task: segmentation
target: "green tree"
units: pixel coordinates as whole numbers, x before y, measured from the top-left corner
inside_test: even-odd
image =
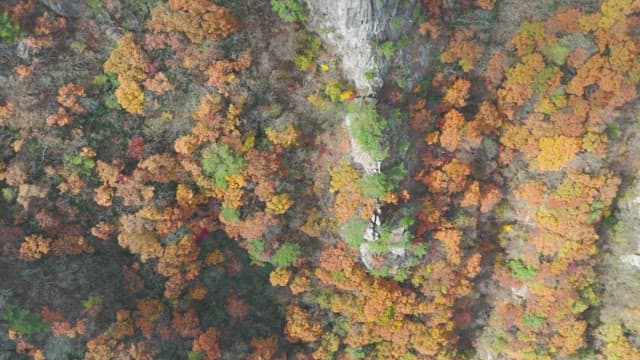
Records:
[[[364,240],[364,234],[368,226],[368,222],[364,220],[357,216],[354,216],[343,225],[341,229],[341,233],[347,242],[348,246],[353,249],[358,249]]]
[[[226,177],[240,174],[245,169],[247,162],[245,158],[234,154],[232,150],[225,145],[214,144],[203,151],[202,166],[205,175],[213,177],[216,187],[227,188],[228,184]]]
[[[25,309],[19,309],[15,306],[10,304],[4,307],[0,313],[0,318],[8,322],[11,329],[29,335],[30,335],[47,330],[47,325],[43,323],[40,317],[37,313],[33,313]]]
[[[275,252],[271,258],[271,262],[278,267],[287,267],[293,264],[297,259],[300,255],[300,246],[297,244],[289,242],[286,242]]]
[[[388,149],[383,143],[383,136],[388,126],[388,121],[379,114],[374,104],[359,105],[355,104],[351,104],[348,109],[349,114],[351,118],[349,129],[356,140],[362,147],[366,151],[370,153],[375,160],[381,161],[388,157]]]

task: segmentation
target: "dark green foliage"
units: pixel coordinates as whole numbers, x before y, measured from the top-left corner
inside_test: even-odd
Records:
[[[5,187],[1,189],[2,198],[8,203],[11,203],[15,198],[16,194],[14,190],[10,187]]]
[[[8,12],[3,12],[0,16],[0,43],[7,43],[11,44],[16,42],[25,35],[21,28],[19,24],[12,21],[10,16]]]
[[[289,242],[286,242],[275,252],[271,258],[271,262],[278,267],[287,267],[293,264],[297,260],[300,255],[300,246],[297,244]]]
[[[355,216],[349,220],[342,226],[341,231],[342,236],[346,239],[348,247],[354,249],[358,249],[364,240],[364,233],[368,226],[368,222],[364,220],[357,216]]]
[[[192,351],[188,353],[188,360],[202,360],[204,356],[204,353],[202,352],[192,352]]]
[[[29,335],[45,331],[47,329],[47,325],[43,323],[40,317],[37,313],[33,313],[25,309],[18,309],[16,306],[8,304],[0,312],[0,316],[3,320],[8,322],[11,328],[16,331]]]
[[[240,174],[244,169],[246,165],[246,159],[233,153],[233,151],[225,145],[214,144],[203,151],[202,166],[205,175],[213,177],[216,187],[227,188],[228,184],[226,177]]]
[[[293,58],[293,61],[300,70],[305,71],[311,69],[315,58],[322,47],[322,43],[320,39],[312,33],[304,30],[297,32],[297,36],[299,44],[297,51]]]
[[[614,139],[618,139],[622,136],[622,132],[620,128],[617,123],[613,122],[609,122],[611,123],[608,123],[606,128],[606,132],[608,136]]]
[[[349,106],[348,110],[351,117],[350,131],[362,148],[371,154],[374,160],[381,161],[388,157],[388,151],[387,147],[383,145],[382,140],[384,133],[388,126],[387,120],[380,115],[373,104],[362,105],[360,106],[354,104]]]
[[[271,6],[273,11],[277,13],[280,18],[287,22],[303,21],[308,17],[307,12],[301,2],[297,0],[271,0]]]
[[[537,274],[537,270],[533,267],[525,265],[520,259],[512,259],[507,262],[506,266],[510,270],[512,275],[517,278],[521,280],[527,280],[533,278]]]

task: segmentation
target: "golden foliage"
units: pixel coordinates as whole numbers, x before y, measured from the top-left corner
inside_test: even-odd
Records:
[[[558,135],[559,136],[548,137],[544,137],[539,140],[540,152],[535,159],[535,166],[541,171],[554,171],[559,170],[576,156],[579,150],[580,152],[581,143],[579,139]]]
[[[294,201],[290,197],[288,193],[281,193],[283,194],[273,196],[266,204],[268,210],[274,214],[279,215],[283,214],[293,205]]]
[[[296,273],[293,279],[289,285],[289,288],[292,294],[295,295],[305,292],[311,288],[311,284],[310,275],[308,270],[301,270]]]
[[[135,43],[131,33],[127,33],[118,40],[117,47],[113,50],[108,59],[104,64],[104,72],[110,74],[114,74],[118,76],[118,81],[122,83],[123,78],[133,82],[141,82],[147,79],[146,65],[147,60],[145,55],[141,48]]]
[[[291,271],[286,268],[277,268],[270,273],[269,279],[272,286],[286,286],[288,283],[291,276]]]
[[[36,260],[41,258],[49,253],[52,240],[41,235],[34,234],[26,236],[20,247],[20,253],[21,257],[27,260]]]
[[[286,148],[298,145],[298,139],[300,135],[300,132],[294,128],[292,124],[288,124],[283,131],[277,131],[273,129],[269,128],[266,131],[267,138],[275,145],[279,145]]]
[[[338,165],[330,169],[329,172],[331,178],[330,182],[330,186],[329,190],[334,193],[341,190],[346,187],[350,184],[356,183],[361,177],[359,172],[349,164],[347,160],[343,158]]]
[[[120,85],[115,91],[115,95],[118,102],[124,109],[133,114],[142,115],[144,106],[144,94],[138,83],[127,78],[122,78],[120,81]]]

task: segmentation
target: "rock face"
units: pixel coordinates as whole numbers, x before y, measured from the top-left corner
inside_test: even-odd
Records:
[[[388,40],[396,40],[402,34],[407,21],[410,17],[409,12],[415,1],[365,0],[306,0],[311,14],[306,24],[309,29],[315,31],[327,43],[335,47],[335,52],[341,56],[343,69],[345,76],[355,83],[361,95],[374,96],[382,86],[382,78],[389,65],[389,60],[380,55],[377,49],[376,42]],[[392,19],[397,17],[403,20],[399,26],[391,26]]]
[[[377,48],[381,42],[397,40],[411,24],[410,13],[416,0],[405,1],[389,0],[306,0],[311,13],[305,25],[320,36],[324,42],[330,44],[341,58],[344,75],[356,85],[360,96],[368,97],[370,101],[374,101],[383,84],[383,78],[390,64],[390,60],[384,57]],[[368,269],[373,268],[373,253],[369,244],[380,240],[380,228],[384,222],[379,204],[371,215],[369,226],[363,235],[364,241],[360,248],[360,258]],[[364,150],[349,131],[352,159],[364,169],[365,175],[380,173],[382,163],[373,159],[371,155]],[[390,236],[389,253],[384,257],[390,261],[390,266],[397,268],[405,256],[405,248],[394,244],[402,242],[406,229],[399,227],[393,229]],[[346,128],[350,129],[351,118],[348,114],[344,120]],[[394,18],[399,20],[392,24]]]

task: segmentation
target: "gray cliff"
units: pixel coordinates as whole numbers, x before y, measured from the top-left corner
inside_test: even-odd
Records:
[[[346,78],[354,83],[363,102],[377,102],[378,91],[382,88],[384,76],[390,67],[392,59],[385,58],[378,49],[379,45],[386,41],[396,41],[413,25],[410,15],[416,0],[405,1],[383,0],[306,0],[310,15],[305,24],[311,30],[317,33],[325,42],[333,47],[334,51],[341,60],[343,72]],[[369,226],[363,235],[365,241],[360,248],[360,257],[366,267],[371,269],[373,256],[370,244],[380,240],[379,228],[385,221],[379,204],[371,215]],[[364,151],[350,132],[351,156],[354,162],[362,167],[366,176],[381,172],[381,163],[373,160],[370,154]],[[392,230],[389,252],[386,257],[389,266],[396,269],[402,264],[405,257],[405,248],[399,244],[406,235],[406,229],[399,227]],[[412,62],[418,67],[426,68],[425,63],[427,56],[419,56],[423,61]],[[344,121],[346,128],[350,129],[350,116],[346,115]],[[401,61],[407,62],[405,54],[401,54]],[[402,65],[406,68],[411,68],[408,63]],[[420,71],[415,71],[417,78]]]
[[[382,79],[391,62],[379,54],[377,47],[378,43],[389,40],[397,40],[410,25],[410,12],[415,1],[371,0],[306,0],[309,8],[309,18],[306,23],[307,27],[319,34],[324,41],[333,46],[336,53],[341,57],[343,70],[346,77],[355,83],[361,95],[374,96],[382,86]],[[403,19],[399,26],[391,26],[394,18]]]

